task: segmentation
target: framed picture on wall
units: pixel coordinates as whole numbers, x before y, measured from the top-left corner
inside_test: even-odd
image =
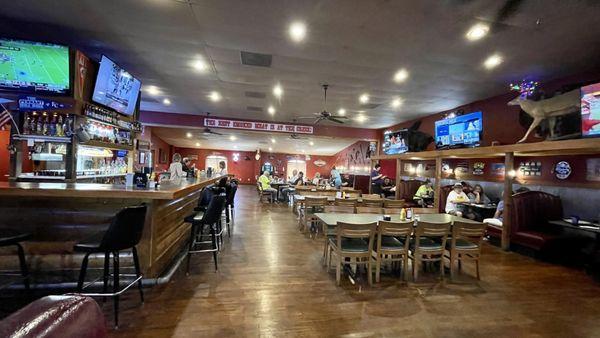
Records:
[[[159,163],[163,164],[167,163],[167,155],[165,151],[161,148],[159,148]]]
[[[600,158],[590,158],[586,160],[587,170],[586,175],[586,179],[589,181],[600,181]]]
[[[138,163],[141,164],[145,164],[146,157],[146,153],[142,151],[140,151],[139,154],[139,159]]]

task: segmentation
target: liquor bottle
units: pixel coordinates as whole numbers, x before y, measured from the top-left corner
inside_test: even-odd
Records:
[[[43,133],[43,116],[38,116],[36,126],[36,134],[38,134],[38,135]]]
[[[56,116],[52,116],[54,117],[50,118],[49,131],[48,131],[50,136],[56,136]]]
[[[43,120],[42,129],[41,127],[42,133],[40,134],[44,135],[48,135],[48,124],[49,126],[48,118],[46,115]]]
[[[64,135],[69,137],[73,134],[72,133],[70,126],[70,119],[67,117],[66,117],[63,122],[62,129]]]
[[[25,114],[25,116],[23,124],[23,133],[26,134],[30,134],[30,119],[29,114]]]
[[[412,208],[409,207],[407,210],[406,214],[406,218],[409,220],[411,220],[413,216],[413,212]]]
[[[59,115],[58,118],[56,125],[56,136],[62,137],[65,136],[63,126],[63,120],[62,115]]]

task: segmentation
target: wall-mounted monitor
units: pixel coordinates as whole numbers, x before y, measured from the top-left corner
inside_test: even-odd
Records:
[[[405,129],[397,131],[388,131],[384,132],[382,147],[383,152],[387,155],[400,154],[409,151],[408,140],[408,129]]]
[[[449,148],[472,147],[480,146],[481,136],[483,128],[482,113],[480,111],[444,119],[435,122],[435,136],[436,148]]]
[[[589,85],[581,88],[581,108],[582,136],[587,137],[600,136],[600,83]]]
[[[97,103],[112,109],[122,114],[129,115],[133,115],[135,111],[138,98],[141,86],[141,82],[116,64],[106,56],[102,56],[93,94],[91,99]]]
[[[7,90],[30,93],[67,94],[71,92],[71,79],[69,50],[68,46],[47,43],[8,39],[0,38],[0,90]]]

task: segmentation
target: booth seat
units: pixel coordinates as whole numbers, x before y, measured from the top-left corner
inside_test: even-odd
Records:
[[[419,180],[402,180],[397,184],[397,188],[399,192],[399,196],[398,199],[406,201],[406,207],[417,207],[418,205],[413,199],[415,194],[418,189],[424,182]]]
[[[543,251],[559,239],[561,229],[549,224],[549,220],[561,219],[563,217],[562,204],[560,197],[540,191],[528,191],[513,195],[513,207],[511,217],[512,221],[511,230],[511,243],[516,244],[538,251]]]
[[[439,211],[441,213],[445,213],[445,208],[447,200],[448,195],[453,189],[453,185],[449,185],[445,186],[441,186],[441,196],[438,197],[440,198]],[[473,187],[466,182],[460,182],[463,186],[463,191],[468,195],[473,189]]]
[[[62,295],[60,296],[46,296],[35,301],[0,321],[0,337],[90,337],[95,338],[108,336],[104,316],[99,306],[92,298],[79,295]]]

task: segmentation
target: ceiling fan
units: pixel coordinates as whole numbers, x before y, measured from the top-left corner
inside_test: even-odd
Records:
[[[202,132],[203,135],[205,136],[214,135],[223,136],[224,134],[218,132],[212,131],[209,127],[205,127]],[[208,111],[206,114],[206,118],[209,118],[210,113]]]
[[[339,115],[334,115],[326,110],[327,100],[327,94],[328,84],[324,84],[322,85],[324,92],[324,107],[322,112],[312,114],[315,116],[307,117],[299,117],[299,119],[316,119],[314,123],[315,125],[324,120],[330,121],[342,124],[345,122],[341,119],[348,119],[348,117]]]

